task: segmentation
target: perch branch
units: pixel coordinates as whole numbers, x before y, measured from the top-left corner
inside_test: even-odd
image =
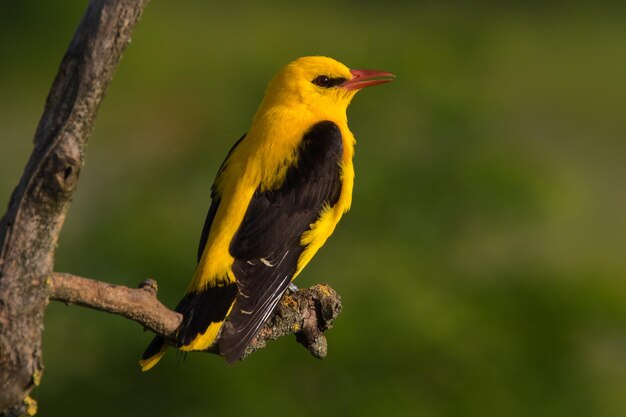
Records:
[[[170,310],[156,299],[156,281],[152,280],[143,281],[137,289],[116,285],[81,277],[66,273],[53,273],[48,282],[51,300],[61,301],[67,304],[73,304],[119,315],[139,323],[145,328],[165,337],[170,338],[174,335],[183,317],[178,313]]]
[[[181,315],[165,307],[156,297],[156,282],[152,280],[143,281],[137,289],[114,285],[65,273],[53,273],[47,281],[51,300],[87,307],[123,316],[138,323],[148,330],[172,340],[181,321]],[[297,341],[307,348],[315,357],[324,358],[328,352],[324,331],[330,328],[341,309],[341,298],[330,286],[319,284],[312,287],[292,292],[288,291],[283,297],[271,318],[250,345],[245,356],[264,347],[268,341],[291,334],[296,334]]]

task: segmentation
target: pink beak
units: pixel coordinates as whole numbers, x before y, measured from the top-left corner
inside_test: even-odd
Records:
[[[350,90],[357,90],[365,87],[377,85],[389,82],[395,80],[395,75],[391,73],[387,72],[371,70],[350,70],[352,78],[343,83],[340,87]]]

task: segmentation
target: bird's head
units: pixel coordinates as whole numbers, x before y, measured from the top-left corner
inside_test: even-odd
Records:
[[[319,56],[301,57],[285,66],[274,78],[270,83],[266,92],[265,99],[270,105],[278,103],[297,106],[303,105],[316,110],[328,110],[345,111],[354,95],[362,88],[392,81],[396,77],[392,74],[387,72],[367,70],[352,70],[341,63],[331,58]]]

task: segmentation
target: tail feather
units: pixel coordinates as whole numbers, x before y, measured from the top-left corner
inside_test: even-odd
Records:
[[[205,350],[213,344],[225,319],[228,315],[234,302],[237,291],[237,285],[233,283],[223,286],[208,287],[197,292],[191,292],[185,295],[175,310],[183,315],[183,319],[177,335],[177,347],[184,351],[197,350]]]
[[[175,310],[183,315],[183,320],[178,331],[174,346],[182,351],[205,350],[213,345],[218,335],[224,321],[230,312],[234,303],[237,292],[237,286],[235,283],[223,286],[209,287],[200,291],[187,293]],[[157,364],[166,351],[168,344],[163,337],[157,336],[150,343],[139,362],[143,371],[147,371]]]
[[[147,371],[157,364],[162,357],[165,353],[167,349],[167,344],[164,338],[156,336],[151,342],[145,350],[139,363],[143,372]]]

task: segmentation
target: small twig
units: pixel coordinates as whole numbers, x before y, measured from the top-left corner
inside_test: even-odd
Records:
[[[138,323],[157,334],[172,340],[182,319],[181,315],[165,307],[156,297],[156,280],[144,280],[137,289],[107,283],[64,273],[53,273],[47,281],[51,300],[78,305],[122,316]],[[312,287],[285,294],[270,319],[249,346],[246,356],[253,352],[266,346],[267,341],[291,334],[296,334],[297,341],[303,345],[317,358],[324,358],[328,352],[324,331],[330,328],[341,310],[341,298],[329,285],[319,284]]]

